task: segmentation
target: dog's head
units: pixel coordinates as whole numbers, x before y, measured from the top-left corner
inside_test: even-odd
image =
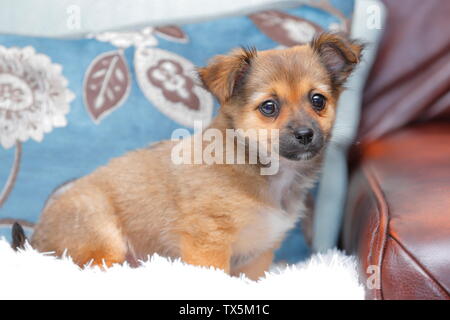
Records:
[[[278,50],[257,51],[253,49],[237,49],[226,55],[215,57],[208,66],[199,69],[200,77],[204,84],[216,97],[222,105],[221,112],[227,120],[228,127],[236,129],[279,129],[279,152],[282,157],[292,160],[310,159],[320,152],[328,140],[335,118],[337,101],[346,80],[359,61],[362,49],[361,45],[337,34],[323,33],[315,38],[310,44]]]

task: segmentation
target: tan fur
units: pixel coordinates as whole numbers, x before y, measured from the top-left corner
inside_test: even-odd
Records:
[[[234,276],[239,276],[240,274],[244,274],[250,279],[258,279],[264,276],[269,269],[273,261],[274,255],[273,251],[266,251],[254,259],[253,259],[251,264],[244,265],[235,269],[232,274]]]
[[[170,257],[180,257],[188,263],[204,266],[214,266],[232,274],[246,273],[252,280],[262,276],[272,262],[273,252],[281,242],[285,233],[299,218],[307,192],[312,187],[321,163],[321,154],[308,161],[293,161],[281,159],[280,171],[274,176],[260,175],[261,164],[229,165],[175,165],[171,160],[171,150],[177,142],[165,141],[149,148],[135,151],[113,160],[108,164],[53,195],[43,212],[32,239],[32,245],[40,251],[53,251],[60,256],[66,248],[77,264],[83,265],[92,259],[96,263],[109,265],[127,260],[143,259],[154,253]],[[236,50],[229,56],[221,56],[212,61],[208,67],[198,70],[205,85],[218,97],[222,104],[219,114],[210,126],[224,133],[226,128],[278,128],[282,130],[288,121],[305,121],[303,116],[315,117],[325,135],[329,135],[335,115],[335,106],[340,90],[332,82],[325,64],[316,52],[326,39],[341,43],[332,36],[310,45],[300,46],[282,50],[272,50],[260,52]],[[260,103],[274,94],[284,103],[280,115],[275,119],[266,118],[257,110]],[[327,109],[319,114],[312,110],[308,98],[311,92],[319,92],[328,98]]]

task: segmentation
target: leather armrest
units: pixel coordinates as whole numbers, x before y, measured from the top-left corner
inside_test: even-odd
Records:
[[[378,299],[450,299],[450,123],[423,125],[399,131],[362,148],[362,158],[351,179],[342,239],[344,249],[358,256],[360,264],[360,273],[364,282],[372,274],[368,271],[378,271],[380,287],[373,289],[367,288],[367,297]]]

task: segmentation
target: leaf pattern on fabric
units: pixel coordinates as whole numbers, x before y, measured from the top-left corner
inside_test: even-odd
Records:
[[[178,42],[182,42],[184,43],[189,41],[188,37],[186,34],[180,27],[172,25],[167,26],[157,27],[154,30],[155,34],[164,38],[168,40]]]
[[[86,74],[83,89],[86,107],[93,120],[97,123],[104,117],[120,106],[124,102],[128,95],[131,81],[127,64],[125,59],[121,51],[111,51],[103,54],[97,57],[91,64]]]
[[[249,15],[249,17],[262,32],[275,41],[285,46],[291,46],[308,43],[311,41],[315,34],[324,31],[321,27],[309,21],[296,16],[290,15],[279,11],[269,10]]]

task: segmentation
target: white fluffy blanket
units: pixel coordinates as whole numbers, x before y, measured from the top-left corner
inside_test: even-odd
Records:
[[[30,248],[20,252],[14,252],[7,241],[0,239],[0,299],[171,299],[364,299],[364,287],[358,282],[355,259],[335,250],[313,256],[306,262],[281,268],[275,266],[262,280],[256,282],[243,278],[231,277],[219,270],[189,266],[178,260],[174,261],[155,255],[143,263],[141,267],[133,269],[126,265],[116,265],[105,271],[95,268],[80,269],[69,258],[57,259],[49,255],[41,254]]]

